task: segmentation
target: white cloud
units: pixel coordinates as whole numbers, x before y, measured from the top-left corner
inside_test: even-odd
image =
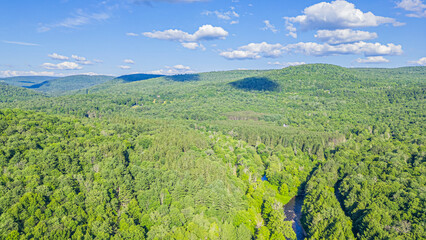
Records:
[[[48,57],[49,57],[56,60],[68,60],[69,58],[69,57],[57,54],[58,53],[52,53],[54,54],[49,54]]]
[[[346,54],[363,54],[366,56],[391,55],[399,55],[403,53],[402,46],[393,44],[392,43],[385,45],[378,43],[367,43],[362,41],[360,42],[352,43],[348,44],[332,45],[326,43],[322,44],[311,42],[301,42],[294,44],[290,44],[284,47],[284,50],[291,52],[295,52],[313,56],[339,55]]]
[[[283,67],[294,66],[306,64],[305,62],[281,62],[275,61],[277,62],[268,62],[269,65],[273,65]]]
[[[71,59],[74,60],[77,64],[86,65],[91,65],[95,63],[93,62],[99,63],[103,61],[99,60],[94,60],[94,62],[90,61],[86,58],[81,56],[73,55],[72,54]],[[52,53],[54,54],[49,54],[48,56],[53,59],[58,60],[69,60],[70,58],[66,56],[60,55],[56,53]]]
[[[198,48],[202,49],[203,50],[207,49],[201,44],[194,42],[182,42],[181,45],[186,48],[193,50],[197,49]]]
[[[410,17],[414,17],[421,18],[426,17],[426,4],[422,3],[424,2],[420,0],[402,0],[402,1],[397,3],[397,7],[400,8],[404,9],[404,10],[412,12],[412,13],[407,14],[406,16]]]
[[[0,71],[0,76],[2,77],[6,77],[23,76],[55,76],[55,73],[53,72],[44,71],[40,72],[30,71],[18,71],[10,70],[6,70],[4,71]]]
[[[296,39],[297,37],[297,33],[295,32],[288,32],[290,33],[286,34],[286,36],[290,36]]]
[[[75,60],[78,63],[84,65],[91,65],[94,63],[91,61],[87,60],[87,58],[75,55],[72,55],[71,58]]]
[[[85,61],[88,60],[84,57],[79,56],[75,55],[70,56],[77,61]]]
[[[194,73],[194,72],[189,66],[185,66],[180,64],[170,67],[171,66],[165,66],[165,68],[158,70],[147,72],[151,74],[168,75],[185,74]]]
[[[387,63],[390,61],[382,56],[370,56],[372,57],[363,58],[359,58],[355,60],[356,62],[361,63]]]
[[[89,24],[95,22],[99,22],[104,21],[110,18],[110,15],[106,13],[102,12],[96,13],[85,13],[83,10],[79,9],[74,13],[72,17],[67,18],[57,23],[53,24],[51,24],[41,25],[38,29],[39,32],[45,32],[50,30],[54,28],[62,27],[67,28],[76,28],[83,25]]]
[[[24,42],[12,41],[8,41],[4,40],[3,42],[5,43],[18,45],[27,46],[39,46],[39,44]]]
[[[131,67],[126,65],[121,65],[117,67],[119,67],[119,68],[124,70],[131,69]]]
[[[232,20],[240,17],[238,13],[236,12],[235,11],[232,7],[230,11],[223,12],[219,11],[206,11],[202,12],[202,14],[207,16],[211,15],[215,15],[218,19],[230,21],[231,19],[232,21],[231,23],[236,21],[237,20]]]
[[[229,51],[221,52],[220,55],[228,59],[232,60],[236,59],[240,60],[249,59],[257,59],[261,58],[261,56],[254,52],[247,51],[241,50],[232,50],[234,51]]]
[[[85,61],[76,61],[80,64],[85,65],[91,65],[95,64],[91,61],[87,60]]]
[[[103,75],[105,74],[101,74],[93,72],[87,72],[85,73],[79,73],[79,75],[85,75],[92,76]]]
[[[362,31],[358,30],[356,31],[349,29],[339,29],[337,30],[318,30],[316,35],[314,36],[318,39],[323,42],[326,42],[330,44],[337,44],[354,42],[366,40],[370,40],[378,37],[377,33],[373,32]]]
[[[176,65],[172,67],[167,67],[167,68],[179,70],[188,70],[192,69],[188,66],[186,66],[179,64],[180,65]]]
[[[370,12],[365,13],[360,10],[355,8],[355,5],[343,0],[337,0],[330,3],[326,2],[321,2],[308,7],[304,9],[303,14],[295,17],[285,17],[286,20],[291,23],[299,23],[303,30],[322,29],[339,29],[346,28],[365,27],[378,26],[382,24],[391,24],[394,26],[399,26],[403,24],[398,22],[395,19],[387,17],[377,16]],[[295,32],[294,30],[289,32]]]
[[[296,34],[297,29],[295,28],[293,23],[290,23],[288,19],[286,19],[286,24],[285,22],[286,30],[290,31],[288,32],[290,33],[286,34],[286,36],[290,36],[296,39],[297,37],[297,32]]]
[[[131,59],[126,59],[122,61],[125,63],[130,64],[134,64],[135,62]]]
[[[43,62],[42,67],[48,69],[67,70],[71,70],[82,69],[82,67],[76,63],[75,62],[71,62],[65,61],[67,62],[58,63],[58,64],[48,63],[44,63]]]
[[[280,56],[282,53],[283,46],[280,44],[269,44],[265,42],[261,42],[263,43],[251,43],[247,45],[240,47],[236,50],[224,51],[220,53],[220,55],[226,58],[231,60],[235,59],[239,60],[250,59],[258,59],[262,57],[269,57],[271,58]]]
[[[143,33],[144,36],[151,38],[166,40],[174,41],[187,42],[195,42],[205,40],[209,40],[224,39],[228,36],[228,32],[223,29],[224,28],[219,27],[215,27],[211,25],[203,25],[193,34],[188,33],[180,30],[175,29],[171,29],[163,31],[159,31],[147,32]]]
[[[198,31],[196,31],[193,35],[193,39],[194,37],[195,41],[207,40],[224,39],[228,36],[228,32],[223,29],[224,28],[218,27],[214,27],[210,25],[204,25],[200,27]]]
[[[414,64],[422,66],[426,66],[426,57],[423,57],[418,60],[414,61],[410,61],[407,63]]]
[[[346,54],[362,54],[368,56],[399,55],[403,53],[402,46],[390,43],[386,45],[383,45],[379,43],[368,43],[361,41],[360,42],[345,44],[331,45],[327,43],[322,44],[313,42],[301,42],[284,46],[280,44],[269,44],[265,42],[259,43],[252,43],[240,47],[236,50],[221,51],[220,55],[230,60],[259,59],[263,57],[270,58],[279,57],[285,52],[289,53],[293,52],[313,56],[341,55]]]
[[[168,30],[163,31],[159,31],[147,32],[143,33],[144,36],[151,38],[166,40],[177,41],[192,41],[194,40],[191,34],[185,32],[180,30],[174,29],[170,29]]]
[[[136,37],[134,36],[139,36],[139,34],[134,33],[130,32],[125,34],[128,36],[131,36]]]
[[[274,33],[278,32],[278,31],[275,26],[271,24],[269,20],[265,20],[263,21],[265,25],[264,29],[263,27],[262,30],[269,30],[273,32]]]

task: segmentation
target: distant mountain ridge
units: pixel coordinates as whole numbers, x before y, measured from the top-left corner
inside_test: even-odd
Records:
[[[165,75],[151,74],[131,74],[127,75],[123,75],[118,77],[105,75],[74,75],[63,77],[37,76],[21,76],[5,78],[0,78],[0,82],[17,87],[22,87],[55,96],[76,93],[77,91],[90,88],[110,82],[113,84],[119,83],[120,84],[133,82],[145,80],[164,76]]]
[[[7,84],[19,87],[27,87],[47,81],[52,80],[57,78],[59,77],[43,76],[14,76],[16,77],[12,77],[0,78],[0,82],[3,82]]]
[[[82,94],[90,92],[119,91],[126,89],[132,92],[136,91],[141,91],[147,87],[152,87],[165,84],[168,85],[176,82],[183,87],[185,83],[198,85],[199,84],[203,85],[209,82],[218,87],[225,84],[233,88],[248,91],[280,91],[284,89],[287,91],[299,91],[301,87],[307,90],[311,88],[329,90],[330,84],[345,85],[350,82],[357,81],[367,76],[374,76],[380,78],[391,72],[398,76],[402,76],[409,73],[417,73],[416,77],[421,77],[421,73],[425,71],[425,67],[421,67],[379,68],[347,68],[330,64],[306,64],[298,66],[292,66],[280,69],[264,70],[248,70],[220,71],[191,74],[172,75],[146,74],[141,73],[118,76],[119,77],[103,75],[75,75],[64,77],[38,76],[21,76],[4,78],[0,78],[0,82],[13,86],[28,88],[49,95],[54,96],[74,94]],[[301,81],[305,83],[301,86],[296,83]],[[325,79],[331,80],[331,82],[324,83]],[[371,85],[375,84],[371,82],[366,84]],[[153,81],[146,80],[156,79]]]
[[[92,75],[74,75],[70,76],[57,78],[41,82],[30,86],[25,86],[27,88],[52,95],[61,95],[66,94],[73,91],[84,89],[97,85],[107,82],[115,78],[113,76],[99,75],[90,76]]]

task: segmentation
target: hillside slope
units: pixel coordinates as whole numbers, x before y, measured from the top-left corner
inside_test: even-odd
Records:
[[[31,90],[6,84],[0,82],[0,103],[10,103],[20,101],[28,101],[43,98],[45,98],[45,95],[41,93]]]

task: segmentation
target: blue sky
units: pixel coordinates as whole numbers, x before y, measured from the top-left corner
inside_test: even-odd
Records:
[[[426,4],[421,0],[379,0],[339,1],[243,0],[91,0],[63,0],[51,1],[15,0],[17,1],[0,1],[0,77],[23,75],[46,75],[59,76],[77,74],[100,74],[119,75],[139,72],[148,73],[175,74],[237,69],[270,69],[306,63],[329,63],[347,67],[390,67],[426,65]]]

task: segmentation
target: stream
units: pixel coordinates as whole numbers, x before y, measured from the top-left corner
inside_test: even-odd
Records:
[[[302,215],[301,211],[304,199],[304,195],[299,195],[294,197],[285,205],[284,206],[284,212],[286,217],[285,221],[291,221],[293,222],[292,226],[294,231],[296,234],[297,240],[301,240],[305,239],[306,235],[306,233],[303,228],[301,222]],[[262,181],[268,181],[268,179],[265,174],[263,177],[262,175]]]
[[[292,224],[293,229],[296,234],[297,240],[300,240],[305,239],[306,234],[302,226],[301,221],[302,215],[301,211],[303,203],[304,197],[303,195],[299,195],[292,198],[284,207],[284,212],[286,217],[285,221],[293,221],[293,226]]]

